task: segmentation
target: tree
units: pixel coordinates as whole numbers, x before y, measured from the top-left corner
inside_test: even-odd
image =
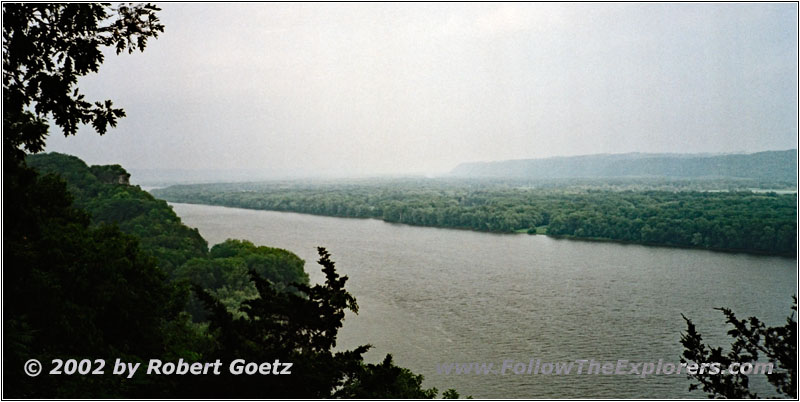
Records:
[[[165,346],[162,328],[181,309],[181,298],[149,255],[142,252],[136,238],[123,234],[115,227],[90,227],[88,214],[73,207],[73,199],[62,180],[53,175],[40,175],[25,165],[25,152],[38,153],[45,147],[49,117],[68,135],[75,134],[79,124],[91,124],[101,135],[125,113],[109,101],[89,103],[75,86],[79,77],[97,70],[103,59],[102,46],[114,46],[118,51],[144,49],[147,39],[163,31],[152,5],[122,5],[115,8],[99,4],[10,4],[3,3],[3,187],[4,351],[4,397],[30,398],[123,396],[134,385],[109,376],[43,376],[37,381],[22,374],[23,361],[32,358],[47,359],[81,356],[145,358],[162,352]]]
[[[115,47],[117,54],[125,51],[144,50],[149,38],[156,38],[164,29],[156,14],[160,9],[151,4],[139,5],[123,4],[115,7],[108,4],[3,3],[3,88],[4,152],[18,161],[24,157],[23,150],[34,154],[43,150],[48,128],[46,118],[51,117],[67,136],[76,134],[79,124],[91,124],[100,135],[104,134],[109,126],[114,127],[118,118],[126,116],[122,109],[113,107],[112,100],[88,102],[76,86],[78,78],[92,72],[96,72],[104,59],[102,47]]]
[[[364,365],[362,356],[371,346],[365,345],[349,351],[333,352],[346,310],[358,313],[356,299],[343,287],[349,278],[339,276],[328,252],[320,246],[318,261],[326,278],[325,283],[312,286],[302,283],[292,284],[299,292],[281,291],[253,270],[250,274],[260,297],[242,302],[240,315],[232,314],[229,309],[209,292],[199,287],[194,289],[210,311],[210,328],[215,338],[216,349],[208,354],[228,361],[243,357],[254,362],[293,362],[291,376],[237,376],[226,373],[210,378],[203,378],[196,383],[182,388],[187,393],[196,393],[195,397],[256,398],[325,398],[334,397],[357,398],[435,398],[437,389],[424,389],[420,386],[424,378],[394,364],[390,355],[379,365]],[[453,390],[448,395],[458,395]]]
[[[372,364],[364,365],[345,385],[333,395],[338,398],[353,399],[388,398],[393,399],[430,399],[435,398],[438,392],[437,388],[425,389],[421,387],[424,376],[416,375],[408,369],[393,365],[392,354],[388,354],[380,364]],[[458,395],[453,389],[446,391],[448,396],[453,395]]]
[[[680,362],[711,363],[721,363],[721,370],[725,370],[733,363],[746,363],[757,362],[761,353],[776,367],[771,374],[767,374],[768,380],[780,394],[797,399],[797,384],[796,380],[797,370],[797,323],[795,315],[797,311],[797,297],[793,298],[792,314],[788,317],[784,326],[767,328],[757,317],[751,317],[745,320],[738,319],[730,309],[724,308],[716,309],[723,312],[727,323],[734,327],[727,332],[733,339],[730,352],[724,353],[721,347],[713,348],[705,345],[693,322],[684,316],[688,330],[681,336],[681,342],[685,349]],[[711,397],[736,398],[756,398],[757,394],[749,389],[749,379],[746,374],[722,375],[697,374],[688,376],[700,384],[690,384],[690,391],[700,388]]]
[[[42,376],[34,379],[24,375],[22,369],[24,362],[32,357],[46,363],[55,358],[83,357],[108,358],[116,357],[147,358],[158,355],[164,351],[164,325],[178,314],[183,304],[179,290],[169,285],[164,274],[156,265],[154,259],[139,248],[138,239],[122,233],[114,226],[91,227],[88,215],[72,206],[72,200],[63,181],[54,175],[41,176],[25,168],[15,182],[5,184],[8,191],[4,196],[5,218],[3,238],[4,308],[4,397],[31,398],[124,396],[128,385],[113,376]]]

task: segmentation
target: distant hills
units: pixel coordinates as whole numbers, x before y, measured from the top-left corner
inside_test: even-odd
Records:
[[[460,177],[484,177],[539,179],[647,177],[692,178],[736,178],[788,182],[796,183],[797,167],[797,149],[781,151],[770,151],[747,154],[650,154],[646,153],[604,154],[536,159],[508,160],[507,161],[462,163],[452,170],[450,175]]]

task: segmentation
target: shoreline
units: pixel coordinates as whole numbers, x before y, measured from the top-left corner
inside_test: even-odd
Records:
[[[630,245],[636,245],[650,247],[662,247],[675,249],[694,250],[700,250],[718,252],[729,254],[741,254],[754,256],[777,257],[797,260],[797,254],[788,254],[772,253],[755,250],[732,249],[707,247],[695,247],[657,243],[638,242],[607,238],[587,237],[580,237],[569,235],[533,234],[516,232],[481,230],[476,230],[471,228],[433,225],[421,225],[408,223],[388,221],[378,217],[359,217],[335,215],[318,214],[298,211],[256,208],[251,208],[240,206],[181,201],[176,201],[165,199],[161,199],[169,203],[210,206],[248,210],[255,211],[266,211],[286,213],[293,213],[312,216],[327,217],[347,219],[361,219],[366,220],[371,219],[380,221],[388,224],[405,225],[415,227],[433,228],[455,230],[462,230],[480,233],[507,235],[544,236],[557,240],[562,240],[611,243]]]

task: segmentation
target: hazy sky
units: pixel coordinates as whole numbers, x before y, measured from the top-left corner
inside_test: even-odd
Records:
[[[745,152],[797,147],[798,4],[604,4],[595,3],[423,4],[205,4],[161,3],[165,32],[142,53],[116,56],[110,51],[98,74],[81,79],[80,86],[90,99],[111,99],[129,115],[102,138],[87,128],[67,139],[54,127],[46,150],[76,154],[91,164],[119,163],[128,168],[261,169],[279,175],[371,175],[393,173],[435,173],[448,171],[460,162],[600,153],[643,152]]]

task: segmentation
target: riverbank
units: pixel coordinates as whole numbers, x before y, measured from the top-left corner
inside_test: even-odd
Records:
[[[386,219],[380,216],[352,216],[340,214],[312,213],[301,208],[291,209],[256,208],[249,205],[231,205],[223,203],[195,202],[165,197],[168,201],[199,205],[207,205],[246,209],[282,212],[290,212],[310,215],[354,219],[376,219],[388,223],[424,227],[429,227],[471,231],[487,233],[510,234],[544,235],[556,239],[561,239],[594,242],[607,242],[621,244],[631,244],[682,249],[706,250],[736,254],[738,253],[754,255],[776,256],[797,259],[796,251],[780,252],[747,248],[716,247],[710,246],[703,247],[684,244],[673,244],[665,242],[641,241],[595,236],[579,236],[571,234],[559,234],[549,233],[548,226],[541,226],[533,227],[534,231],[525,228],[513,230],[493,230],[489,229],[481,230],[473,227],[435,224],[419,224]]]

